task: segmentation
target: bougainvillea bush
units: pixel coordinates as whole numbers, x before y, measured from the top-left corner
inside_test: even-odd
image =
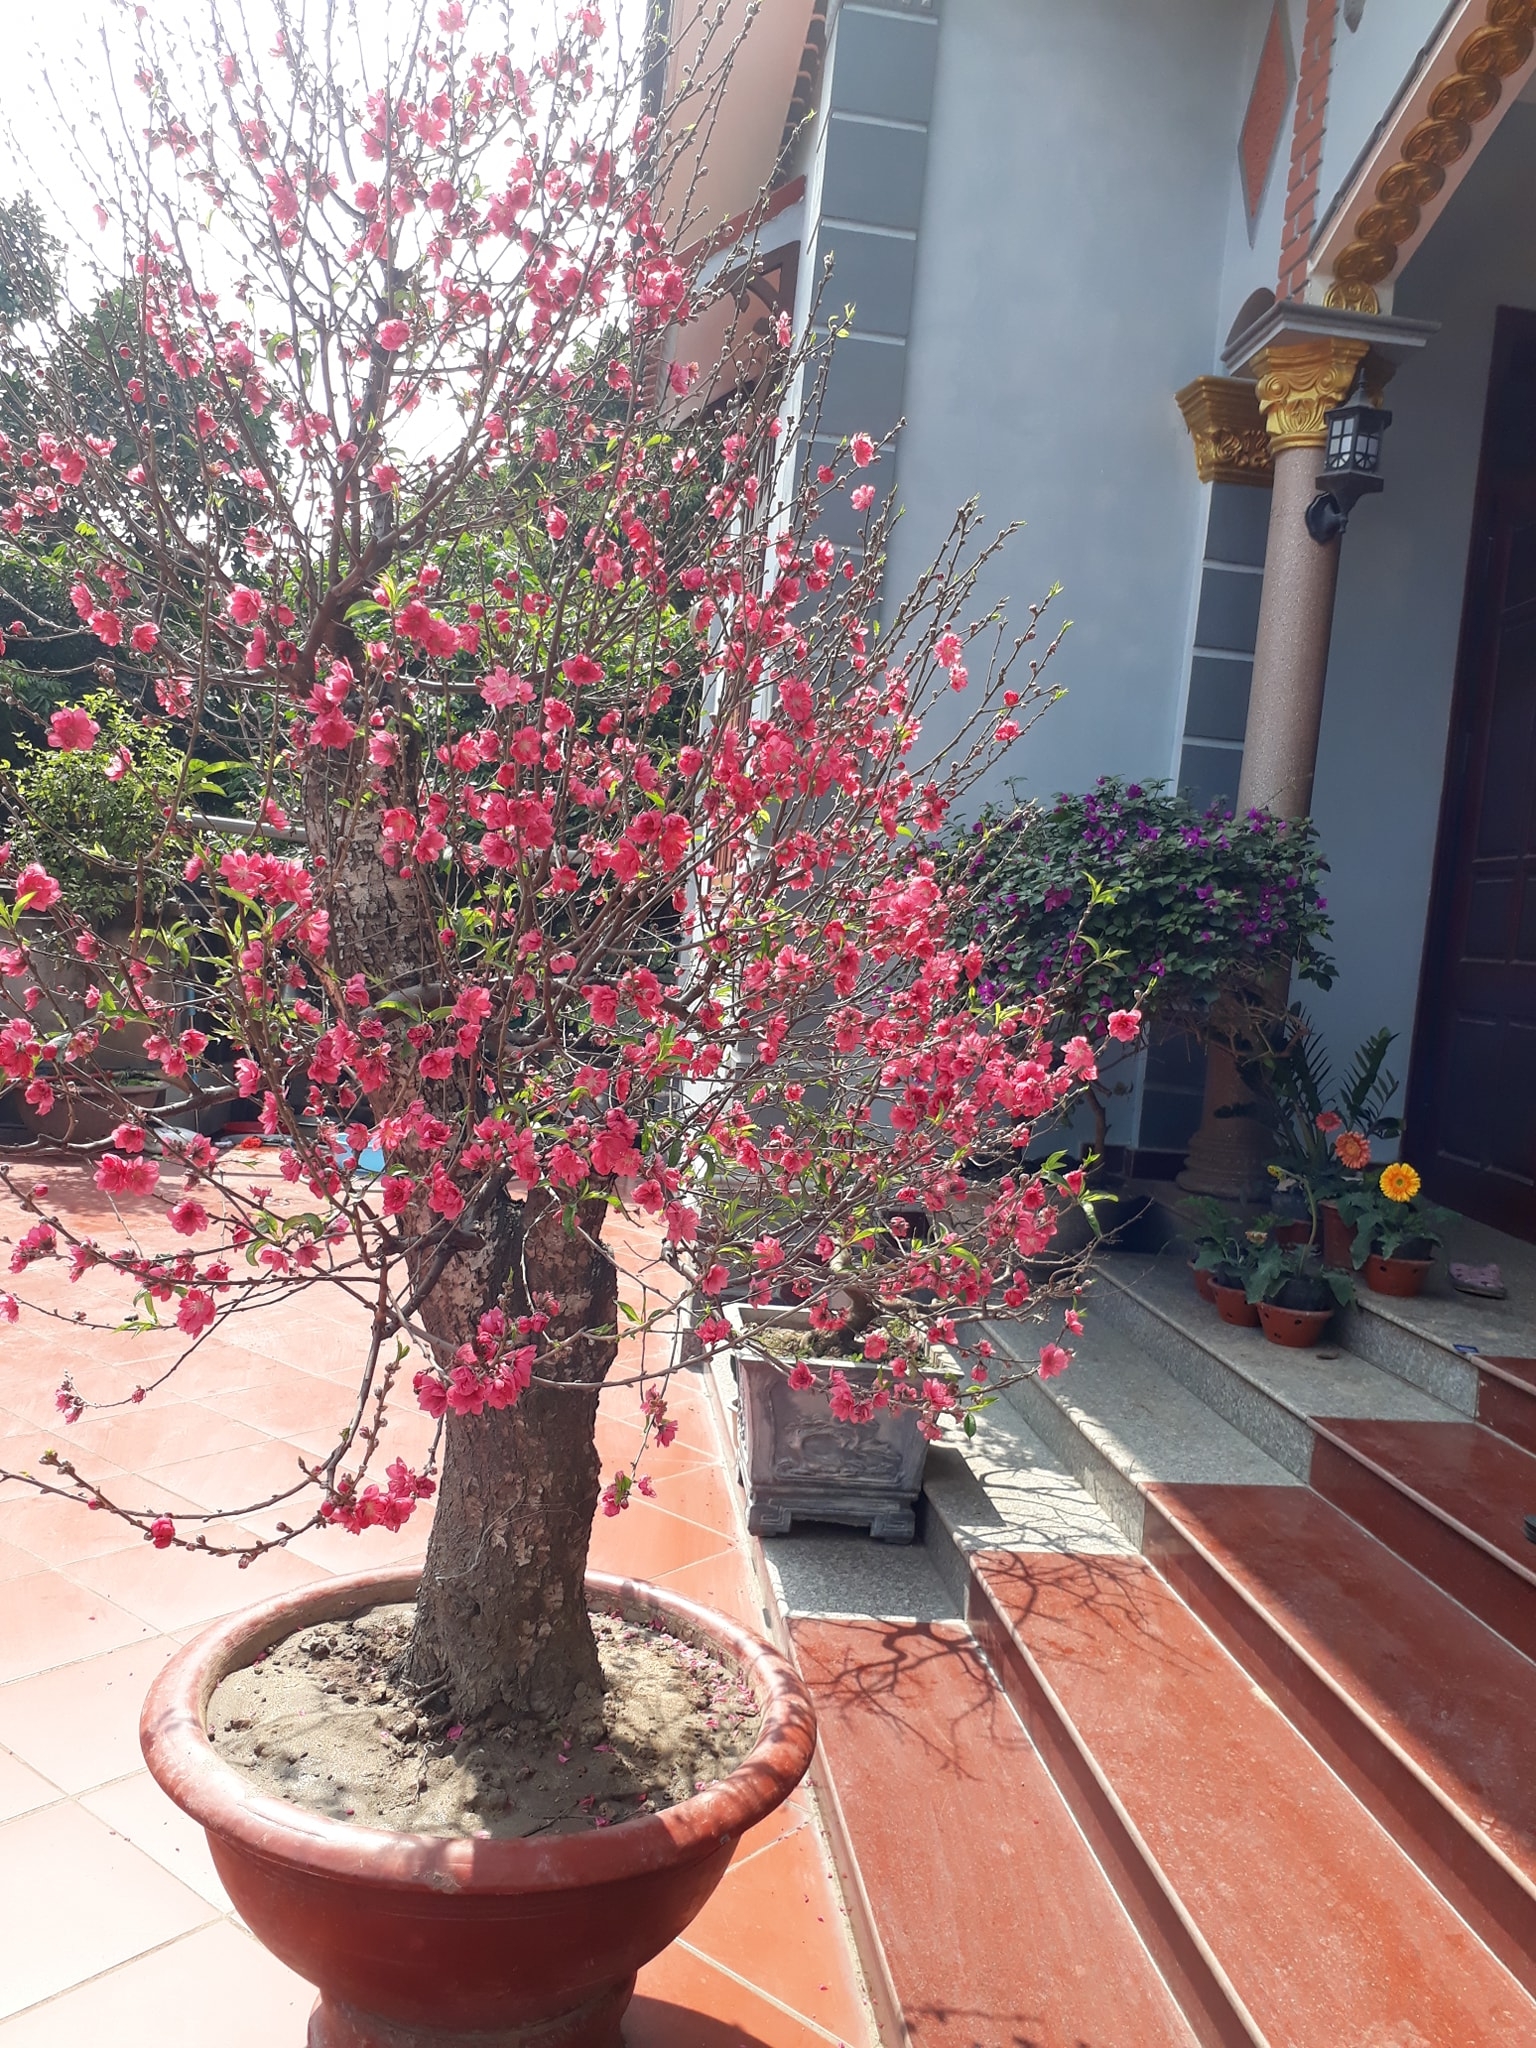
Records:
[[[1052,978],[995,1002],[930,850],[971,783],[1015,741],[1040,700],[1038,622],[967,616],[987,542],[967,507],[914,593],[881,592],[886,507],[873,504],[867,435],[799,471],[785,458],[818,405],[825,367],[782,312],[696,363],[711,243],[685,205],[688,133],[582,9],[524,69],[505,54],[516,25],[488,17],[482,55],[451,4],[379,73],[377,51],[305,42],[293,20],[260,51],[216,12],[199,94],[187,39],[169,57],[137,26],[84,306],[8,332],[0,565],[49,560],[96,650],[89,681],[128,705],[146,737],[124,744],[88,694],[44,714],[40,742],[138,786],[158,821],[146,862],[178,883],[122,936],[91,927],[43,861],[10,856],[0,1064],[33,1105],[111,1085],[100,1056],[130,1026],[152,1067],[210,1109],[200,1078],[218,1056],[277,1156],[265,1191],[203,1135],[168,1130],[130,1103],[93,1172],[119,1223],[86,1239],[50,1209],[43,1175],[5,1169],[31,1213],[0,1311],[27,1342],[29,1270],[47,1259],[120,1282],[124,1324],[179,1332],[186,1357],[233,1320],[297,1289],[341,1289],[372,1312],[349,1427],[273,1501],[288,1529],[395,1527],[436,1494],[407,1680],[449,1690],[461,1718],[582,1714],[600,1682],[580,1585],[594,1514],[633,1505],[644,1474],[599,1470],[595,1405],[626,1325],[605,1227],[619,1209],[648,1221],[675,1259],[700,1344],[726,1343],[725,1295],[800,1300],[823,1328],[868,1305],[923,1343],[882,1347],[873,1402],[912,1404],[928,1431],[973,1411],[995,1382],[974,1314],[1040,1318],[1039,1370],[1060,1370],[1076,1309],[1031,1298],[1028,1277],[1081,1181],[1019,1171],[975,1199],[959,1166],[993,1130],[1017,1145],[1096,1070],[1093,1043],[1057,1017]],[[29,1009],[29,950],[40,930],[92,970],[80,1023],[48,1038]],[[230,1550],[225,1521],[120,1503],[69,1460],[37,1478],[126,1515],[157,1543]],[[404,1398],[440,1425],[426,1465],[384,1460],[379,1423]],[[236,759],[245,807],[233,824],[199,810],[190,763]],[[167,379],[196,394],[168,490],[154,396]],[[962,691],[971,716],[941,757],[924,747],[925,708]],[[865,524],[852,554],[821,533],[824,508],[844,492]],[[634,1389],[648,1443],[669,1438],[664,1374]],[[88,421],[78,411],[80,346],[99,367]],[[170,740],[187,771],[168,797],[158,750]],[[887,1223],[916,1206],[928,1223],[909,1243]]]
[[[1129,988],[1144,990],[1146,1012],[1179,1028],[1205,1031],[1217,1006],[1245,999],[1263,1009],[1278,976],[1288,989],[1290,964],[1301,978],[1327,988],[1334,972],[1325,948],[1330,927],[1321,881],[1325,868],[1310,819],[1284,819],[1256,809],[1237,819],[1219,805],[1203,813],[1163,785],[1102,778],[1088,794],[1060,794],[1052,802],[988,808],[949,841],[949,868],[969,891],[961,926],[984,953],[983,992],[1014,999],[1065,988],[1080,1028],[1100,1031]]]

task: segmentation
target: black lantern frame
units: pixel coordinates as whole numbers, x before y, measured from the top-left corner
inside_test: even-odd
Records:
[[[1382,492],[1385,483],[1378,473],[1383,436],[1393,417],[1392,412],[1372,403],[1366,387],[1363,365],[1346,401],[1325,415],[1326,438],[1323,470],[1316,479],[1319,494],[1310,502],[1305,516],[1309,534],[1321,545],[1328,545],[1346,530],[1350,513],[1362,497]]]

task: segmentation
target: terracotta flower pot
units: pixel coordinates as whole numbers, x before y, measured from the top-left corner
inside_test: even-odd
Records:
[[[593,1572],[586,1581],[592,1605],[665,1628],[708,1649],[741,1674],[765,1710],[757,1746],[729,1777],[669,1809],[580,1834],[522,1839],[442,1838],[356,1826],[266,1796],[217,1754],[205,1733],[205,1709],[220,1679],[304,1627],[415,1597],[419,1569],[356,1574],[271,1599],[205,1631],[165,1666],[141,1714],[141,1742],[151,1773],[176,1804],[204,1827],[221,1878],[243,1920],[272,1952],[321,1991],[309,2023],[308,2048],[616,2048],[637,1969],[667,1946],[697,1914],[722,1878],[741,1834],[781,1804],[807,1770],[815,1744],[815,1711],[797,1675],[775,1651],[718,1615],[660,1589]]]
[[[1323,1245],[1323,1262],[1326,1267],[1345,1270],[1352,1269],[1352,1251],[1354,1231],[1341,1215],[1333,1202],[1320,1203]]]
[[[1368,1288],[1381,1295],[1403,1298],[1417,1296],[1421,1291],[1433,1260],[1383,1256],[1371,1253],[1364,1262],[1363,1273]]]
[[[1309,1348],[1320,1340],[1334,1313],[1333,1309],[1311,1310],[1298,1310],[1283,1307],[1275,1303],[1264,1302],[1258,1305],[1258,1319],[1269,1341],[1289,1348]]]
[[[1210,1269],[1200,1268],[1190,1261],[1189,1268],[1195,1290],[1200,1299],[1214,1306],[1216,1301],[1215,1286]]]
[[[1272,1229],[1273,1241],[1282,1246],[1291,1247],[1309,1244],[1313,1234],[1313,1226],[1310,1219],[1278,1223]]]
[[[1247,1300],[1244,1290],[1239,1287],[1226,1287],[1214,1282],[1212,1292],[1219,1317],[1223,1322],[1236,1327],[1258,1327],[1260,1320],[1259,1310]]]

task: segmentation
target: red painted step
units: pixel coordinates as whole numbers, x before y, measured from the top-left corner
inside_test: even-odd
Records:
[[[1200,1932],[1256,2039],[1278,2048],[1536,2048],[1536,2005],[1144,1559],[988,1552],[972,1560],[972,1622],[1042,1752],[1057,1756],[1057,1783],[1093,1782],[1116,1807],[1169,1901]]]
[[[1474,1422],[1403,1421],[1318,1416],[1313,1419],[1316,1438],[1309,1477],[1313,1486],[1526,1654],[1536,1659],[1536,1570],[1536,1554],[1523,1538],[1523,1516],[1536,1511],[1536,1457]]]
[[[1322,1497],[1302,1487],[1149,1485],[1144,1553],[1530,1991],[1536,1994],[1536,1775],[1528,1768],[1532,1728],[1536,1726],[1536,1666]]]
[[[1536,1358],[1477,1355],[1469,1361],[1479,1369],[1477,1420],[1529,1452],[1536,1453]]]
[[[913,2048],[1195,2048],[1189,2030],[1017,1719],[962,1626],[795,1618],[791,1625],[795,1654],[817,1705],[822,1753]]]

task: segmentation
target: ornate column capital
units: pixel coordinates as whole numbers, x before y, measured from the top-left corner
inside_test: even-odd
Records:
[[[1256,395],[1274,455],[1296,447],[1323,448],[1327,438],[1326,413],[1344,401],[1369,347],[1365,341],[1321,334],[1313,340],[1270,344],[1251,360],[1256,376]]]
[[[1193,441],[1198,475],[1202,482],[1232,483],[1269,488],[1274,478],[1270,443],[1258,405],[1253,382],[1244,379],[1206,375],[1195,378],[1175,395]]]

